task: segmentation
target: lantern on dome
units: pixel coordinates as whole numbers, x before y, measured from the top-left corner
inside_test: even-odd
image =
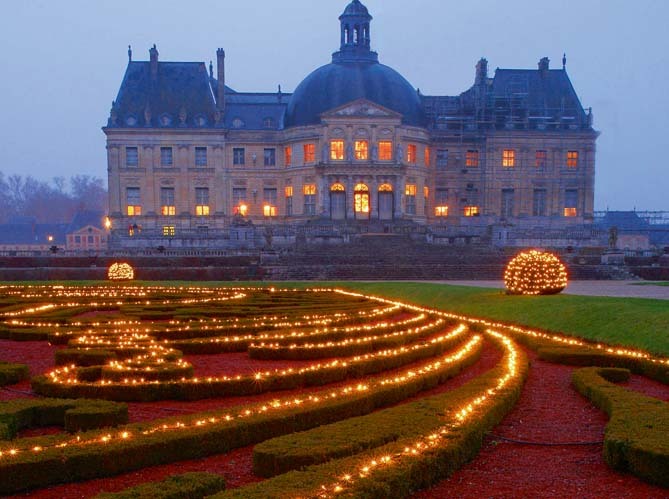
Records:
[[[126,263],[113,263],[108,270],[108,279],[117,281],[124,280],[134,280],[134,270],[130,264]]]
[[[567,287],[567,273],[565,265],[552,253],[535,250],[522,252],[510,261],[505,270],[504,281],[508,294],[537,295],[543,295],[558,294]]]

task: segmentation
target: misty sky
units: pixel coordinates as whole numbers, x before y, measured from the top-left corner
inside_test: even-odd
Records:
[[[218,46],[226,49],[226,84],[238,91],[274,91],[280,83],[284,92],[291,92],[308,73],[329,60],[339,45],[339,17],[348,0],[144,0],[2,0],[0,19],[0,113],[0,172],[30,174],[41,179],[82,173],[106,178],[105,138],[100,128],[105,124],[127,65],[127,44],[132,44],[135,60],[148,60],[148,48],[156,42],[162,61],[210,61]],[[563,51],[568,54],[567,70],[584,107],[593,107],[595,126],[602,134],[597,143],[596,209],[669,210],[669,180],[666,149],[669,118],[669,1],[665,0],[369,0],[364,2],[374,17],[371,30],[373,47],[379,54],[381,62],[396,69],[424,94],[457,95],[473,84],[475,62],[484,55],[492,68],[535,68],[540,57],[549,56],[552,68],[559,68]]]

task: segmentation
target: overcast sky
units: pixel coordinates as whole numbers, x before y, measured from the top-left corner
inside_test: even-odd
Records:
[[[238,91],[274,91],[280,83],[284,92],[291,92],[308,73],[329,60],[339,45],[339,17],[348,0],[60,0],[2,0],[0,22],[0,113],[0,172],[29,174],[42,179],[83,173],[106,178],[105,140],[102,131],[127,65],[127,44],[132,44],[135,60],[148,60],[148,48],[156,42],[162,61],[210,61],[218,46],[226,49],[226,84]],[[584,107],[593,107],[596,128],[602,133],[597,146],[596,209],[669,210],[669,165],[667,152],[669,115],[669,1],[665,0],[367,0],[366,4],[374,18],[371,30],[373,48],[379,52],[380,61],[396,69],[424,94],[457,95],[472,85],[476,60],[487,57],[490,68],[535,68],[540,57],[549,56],[553,68],[560,67],[562,52],[567,52],[567,70]]]

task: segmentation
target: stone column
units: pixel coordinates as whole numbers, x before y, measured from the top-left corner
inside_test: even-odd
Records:
[[[347,176],[344,182],[346,189],[346,218],[349,220],[355,220],[354,203],[354,184],[353,180],[351,176]]]

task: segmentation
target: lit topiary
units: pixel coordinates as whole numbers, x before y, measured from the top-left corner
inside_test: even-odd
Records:
[[[564,265],[554,254],[535,250],[530,250],[519,254],[507,265],[504,277],[505,284],[508,294],[541,295],[558,294],[567,287],[567,273]]]
[[[108,272],[108,280],[134,280],[134,272],[133,267],[126,263],[114,263],[109,267]]]

